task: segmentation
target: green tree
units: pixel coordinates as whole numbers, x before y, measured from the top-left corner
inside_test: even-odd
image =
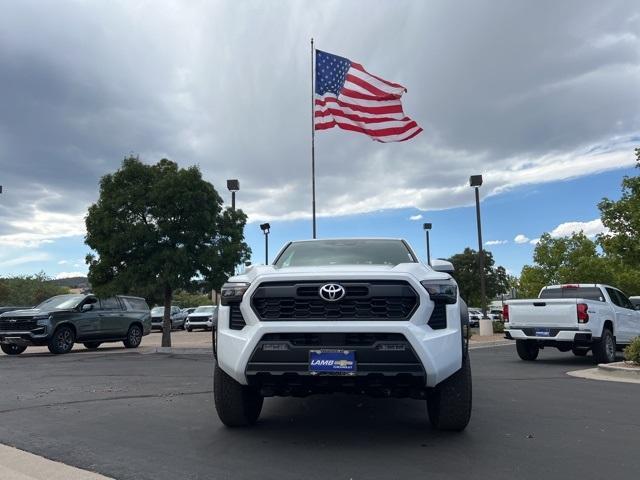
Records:
[[[598,239],[605,253],[609,256],[623,261],[627,266],[637,270],[640,269],[640,175],[631,177],[625,176],[622,182],[622,194],[620,199],[616,201],[605,198],[598,204],[603,225],[609,229],[608,233],[600,235]],[[635,150],[637,161],[636,168],[640,168],[640,147]]]
[[[0,305],[23,306],[34,306],[53,296],[68,293],[68,289],[54,284],[51,279],[44,274],[44,271],[35,275],[0,278]]]
[[[457,281],[460,291],[461,296],[469,305],[482,307],[481,303],[480,272],[478,261],[478,252],[470,248],[465,248],[464,252],[454,255],[448,259],[454,266],[455,270],[453,275]],[[486,290],[487,302],[498,295],[509,291],[509,280],[506,271],[502,266],[494,267],[495,262],[491,252],[484,250],[485,260],[484,267],[486,282]]]
[[[169,311],[175,290],[193,288],[195,279],[203,279],[210,287],[219,288],[224,280],[233,273],[235,266],[249,257],[250,250],[244,241],[243,232],[247,216],[240,210],[222,209],[222,200],[212,185],[203,179],[199,167],[193,166],[182,170],[173,162],[164,158],[154,165],[148,165],[132,157],[124,160],[119,170],[101,178],[99,201],[90,207],[86,219],[86,244],[96,253],[87,255],[90,282],[97,294],[132,293],[153,296],[160,291],[165,309],[162,342],[162,346],[171,346]]]
[[[537,296],[541,288],[546,285],[572,283],[601,283],[616,284],[616,270],[611,260],[598,253],[596,243],[588,238],[582,231],[567,237],[554,238],[548,233],[543,234],[535,248],[533,259],[535,264],[533,266],[527,265],[523,268],[520,280],[520,289],[522,296],[531,297]]]

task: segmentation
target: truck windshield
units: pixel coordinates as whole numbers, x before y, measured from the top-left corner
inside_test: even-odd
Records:
[[[353,240],[323,240],[296,242],[291,243],[278,258],[274,265],[278,267],[328,266],[335,265],[384,265],[393,266],[403,263],[416,263],[417,261],[406,246],[401,240],[368,239],[355,239]]]
[[[564,298],[582,298],[597,301],[605,301],[602,293],[598,287],[572,287],[562,287],[546,288],[540,292],[539,298],[543,299]]]
[[[37,309],[46,310],[63,310],[76,308],[79,304],[86,297],[83,295],[59,295],[48,299],[43,302],[36,307]]]

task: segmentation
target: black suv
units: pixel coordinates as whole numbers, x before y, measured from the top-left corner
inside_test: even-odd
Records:
[[[46,346],[54,354],[69,353],[76,341],[82,342],[87,349],[96,349],[104,342],[115,342],[122,341],[127,348],[135,348],[139,346],[143,336],[151,332],[149,307],[143,298],[127,296],[119,296],[103,299],[90,295],[69,294],[56,296],[49,299],[32,309],[12,311],[0,315],[0,347],[5,354],[14,355],[23,353],[29,345]]]

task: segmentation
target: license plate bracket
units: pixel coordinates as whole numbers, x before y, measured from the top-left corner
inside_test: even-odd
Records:
[[[356,365],[355,351],[351,350],[327,349],[309,350],[309,372],[313,375],[323,374],[326,375],[355,375],[357,364]]]
[[[548,328],[536,328],[535,331],[535,335],[538,337],[549,337],[550,335],[550,329]]]

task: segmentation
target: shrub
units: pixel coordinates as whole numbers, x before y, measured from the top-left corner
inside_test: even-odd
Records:
[[[494,333],[504,333],[504,323],[500,321],[493,321],[493,329]]]
[[[633,339],[631,343],[624,349],[624,356],[627,361],[636,363],[640,365],[640,336]]]

